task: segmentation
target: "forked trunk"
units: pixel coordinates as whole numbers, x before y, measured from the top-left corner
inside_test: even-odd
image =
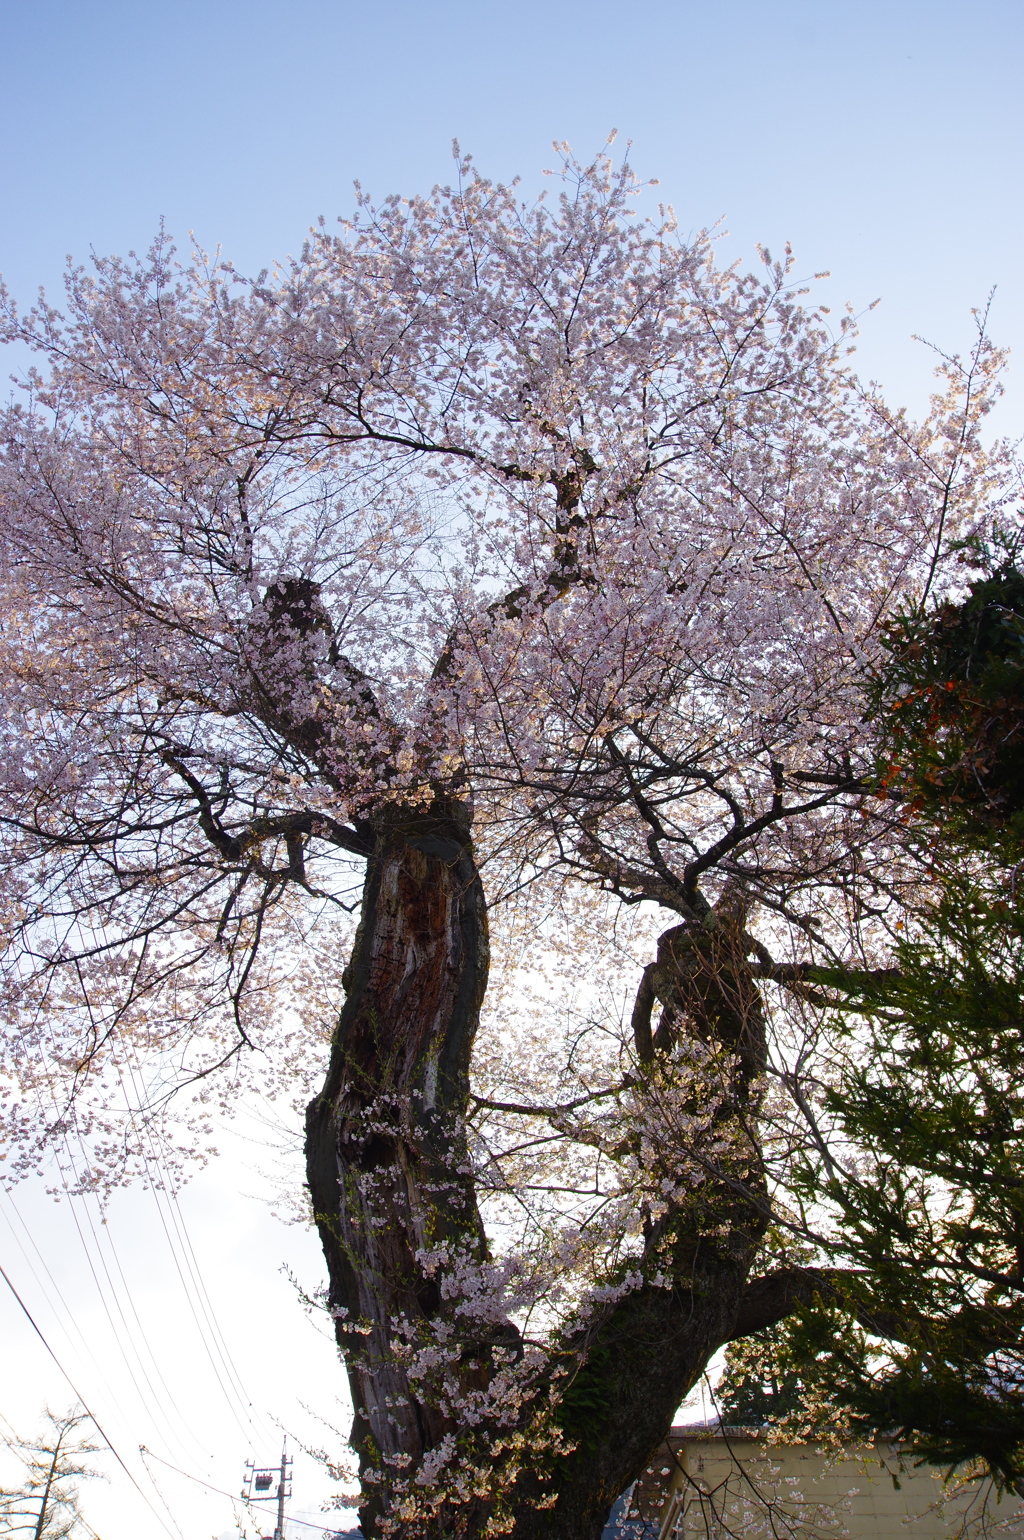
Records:
[[[463,1133],[470,1054],[488,973],[486,907],[470,844],[470,822],[465,808],[451,801],[424,812],[390,808],[374,820],[375,846],[368,864],[360,925],[345,981],[347,996],[336,1033],[326,1083],[307,1113],[307,1171],[313,1205],[326,1257],[338,1342],[344,1352],[355,1410],[353,1438],[369,1498],[360,1514],[366,1534],[375,1529],[390,1481],[452,1431],[452,1420],[424,1397],[403,1361],[407,1328],[421,1340],[447,1308],[440,1286],[444,1251],[482,1261],[485,1245]]]
[[[308,1108],[308,1179],[330,1275],[330,1299],[351,1385],[364,1490],[363,1533],[375,1536],[403,1478],[461,1429],[456,1409],[431,1396],[423,1377],[410,1373],[406,1344],[459,1339],[459,1324],[451,1319],[453,1263],[484,1260],[486,1247],[463,1130],[470,1056],[487,974],[486,912],[464,809],[452,802],[422,814],[393,809],[378,818],[347,989],[324,1091]],[[671,1424],[674,1411],[718,1347],[732,1336],[746,1280],[764,1228],[758,1153],[748,1126],[764,1061],[764,1023],[737,924],[709,913],[707,924],[667,931],[641,990],[639,1058],[653,1078],[661,1074],[678,1039],[694,1041],[719,1089],[709,1148],[727,1149],[684,1197],[648,1226],[641,1267],[646,1281],[604,1306],[555,1346],[550,1369],[564,1372],[556,1415],[569,1449],[549,1464],[546,1480],[526,1462],[511,1491],[511,1540],[598,1540],[614,1498],[644,1469]],[[410,1532],[469,1540],[486,1532],[490,1504],[482,1493],[453,1511],[409,1524]],[[478,1389],[490,1372],[488,1343],[463,1342],[457,1372]],[[654,1001],[663,1007],[658,1033],[649,1031]]]

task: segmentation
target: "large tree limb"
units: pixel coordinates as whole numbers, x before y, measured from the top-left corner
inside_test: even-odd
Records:
[[[740,1298],[739,1308],[732,1331],[725,1340],[730,1341],[769,1330],[803,1306],[812,1304],[815,1299],[850,1310],[860,1326],[872,1335],[898,1342],[920,1344],[931,1323],[919,1316],[873,1307],[863,1297],[862,1286],[871,1277],[865,1270],[832,1268],[788,1268],[749,1280]],[[977,1316],[971,1318],[972,1336],[991,1351],[1020,1343],[1019,1317],[1013,1312],[988,1305],[983,1313],[992,1323],[991,1334],[979,1340]],[[949,1324],[956,1325],[957,1317],[953,1316],[950,1322],[942,1322],[942,1331],[948,1335]],[[1005,1330],[998,1329],[1005,1320]]]
[[[364,830],[341,823],[325,814],[306,811],[258,817],[239,827],[226,828],[215,812],[211,798],[200,780],[171,751],[164,751],[161,756],[165,764],[184,781],[198,804],[198,822],[204,834],[227,862],[242,861],[253,846],[266,839],[283,838],[289,842],[297,836],[317,835],[354,855],[365,857],[372,851],[372,837]]]

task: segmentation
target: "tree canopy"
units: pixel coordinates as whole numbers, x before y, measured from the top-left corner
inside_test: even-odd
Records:
[[[199,253],[182,263],[163,234],[144,259],[103,259],[68,274],[66,316],[42,302],[24,317],[5,300],[5,336],[36,347],[46,366],[2,417],[3,881],[7,1169],[32,1170],[54,1141],[73,1138],[83,1187],[144,1170],[149,1139],[171,1139],[186,1162],[216,1105],[231,1109],[251,1079],[307,1108],[307,1181],[330,1275],[328,1301],[350,1376],[368,1534],[594,1538],[715,1349],[791,1308],[768,1230],[783,1153],[771,1098],[801,1096],[789,1059],[788,1002],[805,1000],[813,972],[880,943],[889,907],[921,878],[896,802],[876,796],[877,729],[864,717],[863,680],[900,610],[957,583],[952,544],[972,531],[1007,483],[1008,453],[980,438],[1001,359],[981,333],[969,357],[944,359],[931,417],[917,425],[850,374],[850,323],[806,306],[789,257],[752,275],[716,265],[709,238],[682,239],[670,214],[642,218],[630,168],[564,159],[552,197],[531,202],[460,165],[457,187],[359,210],[336,234],[318,226],[295,262],[250,281]]]

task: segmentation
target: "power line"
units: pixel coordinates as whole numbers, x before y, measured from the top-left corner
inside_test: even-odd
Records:
[[[22,1444],[22,1440],[17,1431],[3,1413],[0,1413],[0,1418],[7,1426],[14,1440],[4,1439],[3,1441],[9,1449],[25,1462],[23,1457],[20,1453],[19,1448]],[[83,1525],[96,1540],[101,1540],[99,1534],[80,1512],[77,1516],[77,1522]]]
[[[106,1279],[112,1301],[124,1329],[119,1332],[85,1233],[79,1221],[78,1198],[71,1192],[58,1154],[57,1165],[67,1198],[72,1219],[115,1344],[134,1387],[140,1404],[153,1420],[164,1424],[174,1442],[178,1442],[170,1422],[163,1410],[160,1396],[150,1376],[127,1318],[100,1244],[88,1205],[88,1194],[81,1193],[81,1205],[92,1238],[97,1260]],[[181,1419],[181,1413],[160,1372],[133,1303],[131,1307],[141,1335],[165,1392]],[[127,1345],[131,1348],[146,1386],[144,1390],[129,1359]],[[65,1139],[65,1148],[70,1161],[72,1155]],[[112,1250],[114,1246],[108,1229],[107,1238]],[[130,1293],[125,1282],[125,1290],[130,1299]]]
[[[73,1351],[77,1351],[69,1327],[73,1328],[83,1352],[91,1361],[99,1380],[105,1389],[110,1402],[118,1413],[124,1415],[118,1398],[77,1321],[32,1232],[8,1188],[0,1181],[0,1191],[6,1204],[10,1207],[34,1252],[64,1313],[65,1319],[48,1294],[47,1289],[9,1216],[5,1211],[4,1218],[12,1238],[20,1251],[43,1299],[49,1307]]]
[[[182,1256],[196,1292],[196,1297],[208,1325],[213,1346],[223,1366],[233,1395],[242,1409],[250,1433],[258,1431],[254,1421],[252,1402],[235,1363],[212,1303],[194,1250],[181,1205],[173,1188],[168,1184],[165,1190],[168,1209],[181,1246]]]
[[[160,1406],[160,1399],[150,1378],[125,1314],[100,1244],[88,1205],[88,1193],[76,1195],[70,1190],[59,1154],[55,1152],[55,1159],[76,1231],[115,1343],[142,1408],[153,1419],[153,1406],[158,1408],[158,1417],[170,1432],[173,1440],[177,1442],[171,1425]],[[81,1201],[100,1265],[107,1280],[115,1307],[124,1327],[123,1334],[118,1331],[100,1278],[94,1265],[92,1253],[78,1217],[78,1196]],[[180,1413],[158,1367],[132,1301],[132,1310],[158,1376],[179,1417]],[[146,1384],[155,1400],[150,1404],[136,1376],[125,1347],[125,1342],[130,1344]],[[152,1482],[156,1495],[182,1540],[182,1532],[159,1487]],[[75,1175],[73,1158],[65,1134],[65,1147],[71,1172]],[[118,1267],[130,1298],[126,1280],[118,1261]],[[113,1251],[113,1242],[108,1229],[107,1238]]]
[[[168,1535],[172,1533],[141,1487],[60,1361],[4,1268],[0,1264],[0,1273],[31,1326],[110,1450],[143,1501]]]
[[[168,1403],[198,1450],[201,1446],[165,1380],[142,1323],[115,1247],[111,1230],[105,1220],[103,1229],[141,1338],[163,1393],[159,1393],[153,1383],[124,1310],[88,1206],[88,1195],[72,1193],[59,1154],[55,1161],[74,1226],[102,1306],[110,1326],[113,1343],[121,1357],[140,1404],[149,1418],[165,1425],[174,1444],[184,1452],[184,1447],[163,1407]],[[3,1216],[38,1288],[73,1350],[77,1344],[91,1362],[110,1404],[125,1419],[120,1395],[116,1393],[65,1297],[34,1234],[5,1183],[0,1180],[0,1194],[20,1226],[61,1308],[49,1296],[48,1291],[8,1213]],[[118,1331],[78,1213],[80,1200],[100,1265],[110,1287],[117,1312],[125,1328]],[[129,1344],[153,1399],[147,1396],[134,1371],[125,1349]]]
[[[240,1501],[236,1496],[223,1490],[200,1478],[196,1477],[163,1459],[144,1446],[140,1445],[140,1451],[187,1479],[203,1486],[219,1495],[227,1497],[233,1502]],[[308,1528],[314,1529],[326,1534],[334,1535],[340,1533],[335,1526],[323,1526],[311,1522],[289,1517],[286,1522]]]
[[[205,1285],[172,1180],[162,1163],[152,1128],[144,1122],[139,1128],[141,1153],[147,1165],[156,1175],[149,1188],[205,1353],[233,1417],[243,1434],[262,1436],[255,1420],[253,1405],[232,1357]],[[138,1079],[141,1069],[127,1053],[125,1067],[140,1101]],[[131,1103],[119,1064],[118,1076],[127,1109],[132,1116]],[[223,1380],[214,1357],[215,1351],[229,1383]],[[166,1215],[160,1200],[161,1190],[168,1198]],[[125,1043],[129,1053],[132,1045]],[[205,1331],[200,1312],[205,1319]]]
[[[263,1419],[252,1403],[213,1306],[171,1174],[165,1168],[159,1133],[144,1119],[137,1121],[125,1079],[130,1082],[139,1100],[141,1067],[136,1062],[131,1041],[122,1041],[127,1053],[116,1067],[126,1108],[139,1136],[140,1153],[151,1176],[148,1185],[182,1290],[211,1370],[237,1426],[247,1437],[260,1439]],[[130,1309],[149,1360],[167,1396],[158,1395],[107,1262],[94,1225],[86,1190],[72,1193],[58,1153],[57,1164],[82,1249],[116,1343],[140,1403],[153,1416],[152,1406],[125,1348],[129,1347],[159,1414],[156,1419],[172,1431],[167,1409],[172,1408],[177,1420],[195,1442],[195,1434],[170,1391],[151,1346],[110,1232],[104,1231]],[[103,1272],[128,1341],[124,1343],[115,1325],[108,1296],[95,1263]],[[40,1251],[39,1258],[79,1337],[81,1332]],[[92,1235],[95,1259],[77,1212],[78,1195],[85,1204],[85,1220]],[[63,1137],[70,1173],[79,1185],[67,1133]],[[76,1118],[74,1131],[87,1167],[88,1160]],[[172,1433],[172,1442],[180,1447],[180,1439]],[[38,1247],[25,1226],[36,1252]],[[82,1337],[90,1358],[94,1356]]]
[[[253,1415],[254,1408],[231,1356],[208,1295],[174,1190],[173,1184],[162,1164],[152,1129],[144,1119],[138,1123],[124,1078],[125,1070],[134,1087],[137,1101],[141,1102],[139,1079],[141,1067],[134,1062],[132,1041],[122,1037],[121,1042],[126,1051],[123,1063],[114,1062],[126,1110],[140,1137],[140,1152],[150,1174],[150,1190],[186,1300],[196,1326],[200,1342],[230,1412],[242,1434],[248,1438],[261,1436]],[[57,1162],[62,1181],[72,1206],[73,1218],[105,1312],[117,1339],[107,1300],[95,1272],[89,1250],[81,1231],[58,1155]],[[123,1347],[117,1343],[142,1406],[149,1408]],[[75,1132],[87,1169],[88,1158],[75,1115]],[[158,1195],[162,1188],[172,1199],[166,1213]],[[75,1164],[65,1136],[65,1144],[73,1176]],[[215,1359],[215,1352],[227,1378],[227,1384]],[[136,1356],[147,1380],[147,1375],[136,1347]],[[56,1048],[51,1027],[50,1040],[55,1053]],[[85,1002],[92,1020],[92,1004]],[[162,1414],[160,1419],[169,1426],[166,1416]],[[123,1315],[114,1290],[118,1311]],[[133,1313],[139,1318],[133,1302]],[[180,1419],[180,1408],[174,1407]]]
[[[250,1412],[247,1408],[243,1407],[243,1415],[248,1422],[249,1426],[245,1427],[239,1415],[228,1388],[224,1383],[217,1365],[211,1352],[209,1343],[190,1291],[174,1241],[165,1216],[157,1195],[157,1187],[162,1183],[169,1186],[166,1173],[161,1170],[158,1158],[154,1151],[143,1147],[141,1151],[147,1167],[155,1167],[157,1175],[150,1188],[165,1235],[174,1265],[182,1285],[183,1292],[196,1325],[201,1344],[230,1411],[243,1435],[251,1437],[255,1430]],[[112,1334],[128,1373],[129,1378],[133,1384],[140,1403],[154,1422],[162,1422],[170,1430],[170,1423],[163,1410],[158,1417],[154,1418],[146,1397],[142,1390],[114,1324],[107,1298],[101,1285],[94,1266],[92,1258],[78,1219],[74,1196],[69,1189],[60,1158],[59,1152],[55,1151],[56,1162],[62,1183],[71,1208],[73,1221],[78,1232],[80,1241],[104,1311],[111,1327]],[[131,1343],[140,1367],[151,1389],[154,1389],[134,1341],[133,1335],[125,1321],[125,1334]],[[130,1116],[134,1119],[131,1101],[124,1083],[121,1066],[117,1064],[117,1074],[125,1104]],[[193,1442],[198,1443],[188,1420],[182,1417],[181,1410],[168,1390],[168,1398],[182,1423],[188,1430]],[[75,1114],[74,1119],[75,1135],[78,1141],[86,1167],[88,1168],[88,1158]],[[152,1361],[162,1383],[166,1386],[163,1376],[159,1369],[140,1322],[140,1328]],[[74,1161],[68,1142],[66,1133],[64,1143],[72,1175],[77,1178]],[[81,1333],[74,1318],[58,1288],[57,1292],[80,1337]],[[124,1318],[124,1314],[117,1296],[116,1290],[110,1282],[119,1314]],[[33,1239],[33,1245],[38,1253],[48,1276],[53,1277]],[[129,1074],[134,1082],[135,1076],[132,1064],[129,1060],[126,1065]],[[131,1306],[136,1319],[140,1319],[133,1300]],[[109,1272],[101,1255],[100,1260],[109,1280]],[[56,1046],[53,1039],[53,1033],[51,1028],[50,1038],[52,1047],[56,1052]],[[117,1265],[122,1277],[125,1277],[118,1258]],[[180,1439],[173,1437],[173,1442],[182,1447]],[[238,1397],[237,1391],[235,1391],[235,1399],[245,1400],[244,1393],[242,1397]],[[158,1406],[161,1400],[153,1390]],[[148,1134],[149,1130],[144,1127],[140,1132]],[[125,1281],[126,1292],[130,1295],[130,1291]],[[87,1216],[91,1227],[91,1216],[87,1212]],[[106,1384],[106,1378],[101,1372],[101,1377]],[[55,1111],[59,1113],[60,1109],[55,1105]],[[89,1356],[96,1360],[90,1350]],[[80,1196],[86,1197],[84,1190]],[[215,1337],[213,1346],[217,1346]],[[116,1404],[117,1397],[112,1397]],[[222,1361],[224,1355],[220,1353]],[[234,1392],[234,1385],[230,1388]],[[9,1199],[11,1194],[7,1193]],[[91,1005],[89,1009],[91,1014]]]
[[[197,1450],[202,1447],[188,1419],[184,1415],[165,1378],[138,1310],[114,1240],[114,1235],[108,1219],[104,1219],[101,1233],[109,1249],[122,1284],[124,1295],[163,1393],[180,1422],[187,1430]],[[86,1214],[98,1251],[102,1257],[102,1246],[86,1202],[84,1199]],[[111,1283],[112,1290],[117,1298],[116,1287],[104,1262],[104,1271]],[[170,1418],[164,1416],[163,1420],[167,1426],[171,1426]],[[136,1355],[142,1365],[142,1359],[136,1347]],[[126,1321],[126,1330],[131,1337],[131,1330]],[[153,1385],[146,1372],[147,1384]],[[124,1317],[119,1304],[119,1313]]]

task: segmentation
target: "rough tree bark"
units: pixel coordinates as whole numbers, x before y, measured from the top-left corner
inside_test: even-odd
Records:
[[[417,1461],[457,1427],[409,1381],[394,1322],[435,1323],[447,1309],[435,1256],[444,1244],[482,1260],[487,1246],[461,1129],[469,1095],[469,1062],[488,966],[486,908],[464,805],[447,801],[422,814],[394,808],[376,818],[362,911],[326,1082],[307,1112],[308,1179],[327,1261],[338,1342],[345,1355],[355,1410],[354,1442],[365,1475],[391,1456]],[[677,1405],[733,1330],[766,1220],[756,1143],[748,1132],[764,1058],[764,1020],[740,931],[730,915],[709,910],[666,933],[641,985],[638,1058],[652,1075],[681,1033],[703,1045],[720,1089],[714,1128],[733,1142],[726,1179],[710,1177],[646,1229],[642,1269],[667,1281],[646,1284],[596,1312],[555,1346],[551,1369],[565,1373],[558,1419],[572,1452],[558,1459],[547,1487],[533,1474],[519,1479],[514,1540],[597,1540],[617,1495],[642,1472],[670,1425]],[[486,1379],[493,1338],[464,1354],[467,1382]],[[383,1487],[360,1510],[365,1534],[374,1534],[387,1501]],[[484,1505],[462,1514],[461,1534],[480,1533],[488,1517]],[[659,1000],[662,1020],[652,1038],[648,1015]],[[555,1507],[536,1505],[554,1490]]]
[[[465,807],[451,800],[422,813],[390,807],[373,821],[374,847],[367,866],[361,920],[345,981],[347,997],[336,1031],[324,1089],[307,1110],[307,1168],[311,1196],[328,1266],[337,1338],[345,1356],[355,1411],[353,1438],[363,1472],[379,1469],[383,1456],[420,1458],[451,1429],[448,1420],[418,1395],[395,1356],[394,1321],[433,1319],[444,1309],[436,1271],[423,1256],[449,1243],[482,1259],[486,1246],[461,1126],[468,1098],[468,1066],[489,967],[486,907],[471,848],[469,816]],[[370,1498],[361,1513],[365,1533],[373,1533],[381,1501]]]
[[[715,1350],[735,1334],[749,1274],[767,1223],[763,1176],[753,1125],[766,1054],[764,1017],[756,983],[750,973],[742,917],[723,904],[717,912],[701,904],[689,922],[671,929],[660,938],[657,962],[644,971],[634,1017],[638,1061],[653,1073],[681,1034],[707,1049],[709,1072],[719,1080],[719,1098],[713,1126],[732,1146],[694,1194],[647,1227],[642,1268],[646,1276],[661,1274],[669,1286],[647,1283],[590,1320],[582,1331],[561,1347],[581,1363],[563,1398],[562,1426],[576,1449],[556,1469],[554,1486],[559,1498],[551,1513],[535,1512],[526,1503],[514,1529],[515,1540],[598,1540],[615,1500],[644,1470],[669,1429],[679,1403],[699,1379]],[[650,1014],[656,1001],[663,1007],[657,1031],[651,1034]]]

